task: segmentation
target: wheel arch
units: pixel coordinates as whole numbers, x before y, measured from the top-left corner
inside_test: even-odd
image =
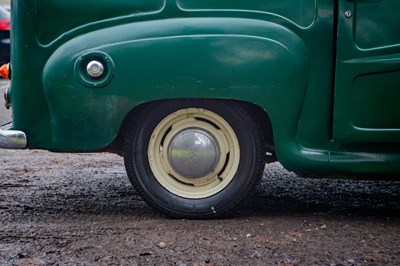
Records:
[[[273,136],[273,130],[271,121],[268,114],[266,110],[259,106],[253,103],[240,100],[228,99],[216,99],[212,98],[210,99],[198,99],[198,100],[221,101],[229,105],[238,107],[246,109],[255,119],[259,123],[260,127],[264,133],[267,151],[269,156],[267,158],[268,161],[275,161],[276,159]],[[181,99],[176,99],[160,100],[143,103],[133,108],[125,117],[118,132],[117,136],[113,142],[107,147],[107,150],[122,155],[123,145],[125,136],[129,129],[133,126],[135,127],[135,120],[140,116],[145,115],[146,110],[153,105],[155,105],[166,102],[170,102],[191,100],[196,98],[183,98]]]

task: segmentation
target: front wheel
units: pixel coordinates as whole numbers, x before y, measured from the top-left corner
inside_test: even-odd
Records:
[[[185,101],[170,101],[149,105],[132,127],[125,140],[124,151],[125,166],[129,177],[135,189],[147,203],[169,216],[183,218],[207,218],[223,216],[240,203],[252,189],[262,175],[265,155],[265,147],[263,135],[258,124],[240,104],[211,100],[187,100]]]

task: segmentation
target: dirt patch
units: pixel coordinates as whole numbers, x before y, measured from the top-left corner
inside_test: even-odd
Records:
[[[20,151],[0,150],[0,265],[9,265],[272,265],[399,265],[400,258],[400,182],[364,181],[329,179],[303,179],[285,170],[278,164],[272,164],[267,167],[260,187],[230,219],[198,221],[170,220],[154,212],[139,198],[129,183],[120,156],[108,154],[59,154],[42,151]]]

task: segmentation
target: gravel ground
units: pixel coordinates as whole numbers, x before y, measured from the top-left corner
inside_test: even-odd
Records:
[[[0,265],[400,265],[400,181],[363,181],[336,179],[305,179],[287,171],[278,163],[267,165],[261,184],[252,196],[229,219],[197,221],[168,219],[155,212],[140,199],[130,185],[124,169],[122,157],[110,154],[64,154],[25,150],[21,151],[0,150]],[[1,109],[0,121],[6,119]]]
[[[204,221],[170,220],[154,212],[139,198],[129,183],[120,157],[109,154],[56,154],[43,151],[20,151],[0,150],[0,224],[0,265],[9,265],[209,265],[400,265],[400,181],[358,181],[331,179],[303,179],[285,170],[276,162],[267,167],[260,187],[248,201],[229,219]]]

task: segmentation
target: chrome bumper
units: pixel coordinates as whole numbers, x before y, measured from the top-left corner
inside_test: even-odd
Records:
[[[27,140],[26,135],[25,133],[21,131],[11,130],[11,124],[7,124],[9,125],[2,126],[0,129],[0,148],[7,149],[24,149],[27,145]]]

